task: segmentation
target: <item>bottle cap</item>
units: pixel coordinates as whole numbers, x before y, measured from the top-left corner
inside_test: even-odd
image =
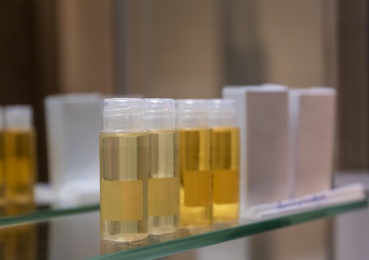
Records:
[[[144,114],[143,118],[144,130],[167,129],[175,129],[175,104],[173,99],[159,99],[145,99],[143,102],[143,106]]]
[[[0,106],[0,130],[3,130],[4,128],[4,115],[3,108],[4,107]]]
[[[121,131],[126,132],[136,132],[143,131],[142,114],[143,110],[142,107],[142,99],[136,98],[109,98],[104,100],[103,117],[103,132],[119,132]]]
[[[210,99],[209,101],[208,99],[209,121],[209,126],[212,127],[236,126],[236,114],[235,101],[230,99]]]
[[[5,111],[4,116],[5,117],[4,124],[4,128],[9,129],[31,129],[32,127],[33,115],[33,111],[31,106],[29,105],[10,105],[5,107]]]
[[[207,100],[201,99],[184,99],[176,101],[176,120],[177,128],[196,128],[200,127],[201,128],[208,127],[208,107]]]

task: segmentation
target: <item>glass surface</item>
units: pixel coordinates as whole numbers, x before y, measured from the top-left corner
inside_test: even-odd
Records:
[[[75,214],[93,211],[99,210],[100,207],[99,204],[93,204],[91,205],[79,206],[67,208],[58,208],[42,209],[38,209],[37,211],[10,216],[4,216],[0,217],[0,226],[12,225],[21,223],[26,222],[32,222],[46,220],[50,218],[61,217],[67,215]]]
[[[283,227],[314,220],[319,218],[328,217],[366,207],[367,200],[341,204],[329,207],[306,211],[301,213],[286,215],[265,220],[253,221],[241,219],[237,225],[231,227],[215,226],[211,229],[194,234],[184,228],[171,235],[151,236],[147,239],[137,243],[114,243],[100,240],[100,234],[99,211],[81,213],[47,220],[34,223],[25,223],[14,226],[4,226],[0,228],[0,259],[55,259],[81,259],[91,257],[95,259],[150,259],[170,255],[183,251],[219,243],[264,232]],[[21,242],[22,250],[17,247]],[[37,221],[36,217],[28,221]]]
[[[65,199],[55,199],[52,189],[49,184],[39,184],[35,187],[36,200],[28,203],[24,203],[20,204],[7,202],[8,203],[0,203],[0,226],[11,224],[37,220],[47,219],[51,217],[61,216],[83,212],[86,212],[99,209],[99,194],[83,194],[83,196],[77,197],[74,200],[69,198]],[[82,197],[85,201],[81,201]]]

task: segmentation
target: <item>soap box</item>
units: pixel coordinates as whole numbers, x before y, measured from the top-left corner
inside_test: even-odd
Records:
[[[299,197],[331,189],[333,166],[334,144],[335,114],[336,94],[335,89],[326,87],[314,87],[306,89],[291,89],[289,93],[290,112],[291,150],[290,148],[291,164],[291,185],[290,189],[292,197]]]
[[[241,212],[245,211],[247,207],[265,203],[287,199],[289,195],[289,131],[288,96],[288,89],[284,86],[268,84],[263,86],[226,86],[223,90],[223,98],[232,99],[236,101],[237,117],[237,122],[240,129],[241,154],[240,161],[240,202]]]

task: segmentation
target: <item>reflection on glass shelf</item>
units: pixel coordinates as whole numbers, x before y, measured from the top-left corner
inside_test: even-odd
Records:
[[[17,228],[26,227],[21,237],[34,237],[31,230],[36,230],[37,236],[36,243],[33,238],[28,241],[24,241],[24,247],[29,248],[30,254],[29,259],[82,259],[90,257],[94,259],[148,259],[156,258],[180,252],[223,242],[264,232],[283,227],[314,220],[320,218],[332,216],[362,208],[367,207],[367,199],[362,199],[357,201],[338,204],[328,207],[323,207],[314,210],[310,209],[300,213],[288,214],[263,220],[254,221],[242,219],[235,225],[231,227],[221,226],[213,226],[212,229],[204,230],[198,230],[194,232],[184,229],[179,230],[173,234],[160,236],[151,236],[147,239],[136,243],[127,244],[104,241],[100,241],[100,224],[99,213],[97,210],[89,212],[95,206],[91,206],[86,212],[80,211],[81,214],[73,214],[62,217],[48,219],[44,221],[40,221],[41,219],[31,218],[30,221],[39,221],[36,223],[30,223],[13,226],[4,226],[0,228],[0,247],[1,245],[1,239],[17,233],[13,232],[13,228]],[[12,246],[3,246],[4,250],[0,250],[0,259],[10,259],[6,256],[11,256],[15,254],[18,249]],[[53,216],[51,212],[49,216]]]
[[[357,209],[367,207],[367,199],[357,201],[345,203],[327,207],[322,207],[318,209],[311,209],[300,213],[288,214],[263,220],[256,221],[241,219],[238,224],[231,227],[221,226],[214,226],[208,230],[203,230],[195,233],[188,230],[182,229],[171,235],[163,236],[149,236],[148,239],[135,243],[128,244],[105,241],[101,241],[101,255],[95,259],[141,259],[162,257],[179,252],[219,243],[264,232],[283,227],[314,220],[319,218],[332,216]]]
[[[0,252],[7,252],[7,256],[1,259],[38,259],[38,253],[36,249],[37,245],[37,228],[33,225],[22,225],[20,226],[16,226],[8,228],[0,232]]]
[[[24,212],[24,211],[20,214],[16,215],[6,216],[0,217],[0,226],[12,225],[21,223],[26,222],[30,222],[41,221],[46,220],[50,218],[59,217],[68,215],[81,213],[99,210],[99,204],[95,204],[91,205],[88,205],[76,207],[66,208],[39,209],[39,210],[31,212]]]

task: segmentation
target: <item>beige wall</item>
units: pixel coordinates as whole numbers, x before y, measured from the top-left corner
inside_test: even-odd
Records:
[[[139,2],[136,27],[139,31],[138,42],[128,53],[138,53],[132,63],[138,71],[134,89],[130,86],[130,91],[141,92],[152,97],[172,97],[176,98],[193,97],[219,97],[221,87],[225,84],[257,84],[267,82],[286,84],[293,87],[304,87],[315,85],[336,86],[336,58],[334,10],[334,0],[298,0],[281,0],[277,1],[261,0],[234,0],[230,1],[220,0],[179,0],[175,1],[165,0],[148,0]],[[139,60],[139,65],[134,64]]]
[[[335,85],[335,45],[334,0],[328,0],[281,0],[277,1],[261,0],[244,1],[240,0],[231,0],[231,25],[232,31],[230,56],[232,60],[231,64],[230,81],[239,84],[250,84],[269,82],[284,84],[294,87],[305,87],[313,85]]]
[[[277,1],[263,0],[259,0],[257,9],[260,28],[262,32],[260,36],[266,61],[265,66],[266,74],[265,81],[286,84],[292,86],[299,86],[324,85],[324,66],[322,22],[323,18],[321,8],[320,1],[303,0],[281,0]]]
[[[58,70],[61,92],[87,92],[96,91],[104,93],[112,93],[115,85],[114,70],[114,34],[112,1],[108,0],[104,1],[96,0],[57,0],[56,8],[57,12],[57,26]]]
[[[100,91],[106,93],[120,92],[139,93],[153,97],[194,98],[219,96],[221,87],[225,84],[254,84],[266,82],[273,82],[298,87],[314,85],[335,85],[335,59],[334,23],[332,19],[334,13],[333,0],[281,0],[277,1],[261,0],[201,0],[126,0],[124,25],[114,23],[115,8],[114,1],[82,0],[57,0],[58,15],[59,69],[62,89],[66,92],[74,91]],[[123,67],[117,68],[117,50],[123,50],[124,55],[120,57]],[[117,44],[116,32],[121,35],[125,45]],[[117,87],[117,80],[121,77],[124,87]]]
[[[141,43],[142,50],[140,59],[142,72],[142,91],[150,97],[195,98],[215,97],[220,95],[220,89],[224,83],[223,50],[222,39],[223,35],[222,26],[223,12],[220,0],[182,0],[178,1],[166,0],[149,0],[143,2],[142,9]]]

